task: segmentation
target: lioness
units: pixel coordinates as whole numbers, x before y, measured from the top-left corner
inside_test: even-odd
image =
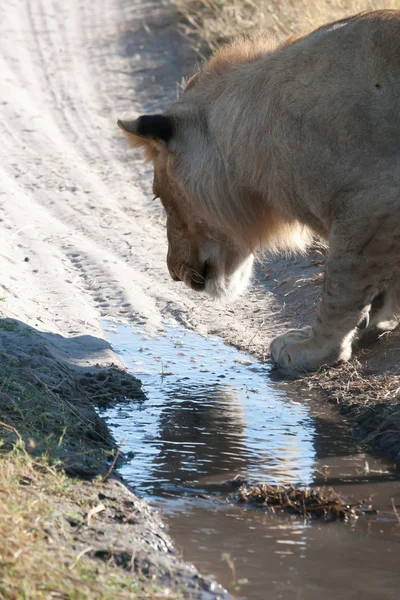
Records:
[[[355,16],[321,27],[309,35],[272,48],[265,39],[241,40],[220,49],[189,81],[183,94],[165,113],[119,122],[133,145],[144,147],[147,159],[154,161],[154,194],[160,198],[167,212],[168,266],[172,278],[215,296],[234,295],[243,290],[250,279],[254,254],[260,247],[305,249],[314,232],[329,241],[322,300],[312,327],[288,331],[273,340],[270,349],[273,361],[286,370],[308,371],[351,358],[352,343],[361,325],[385,331],[395,328],[399,321],[400,278],[400,11],[379,11]]]

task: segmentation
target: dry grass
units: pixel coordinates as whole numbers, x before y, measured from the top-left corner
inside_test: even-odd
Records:
[[[322,389],[329,400],[337,405],[342,412],[358,428],[358,433],[362,438],[363,443],[371,444],[398,458],[400,454],[400,393],[399,370],[374,374],[368,372],[368,368],[353,357],[352,362],[342,364],[335,368],[324,369],[302,380],[302,384],[312,389]]]
[[[307,0],[171,0],[185,19],[182,28],[185,34],[193,40],[198,50],[207,46],[213,50],[221,43],[228,41],[237,35],[261,30],[274,36],[281,40],[295,34],[305,33],[325,23],[364,11],[386,8],[400,8],[400,0],[320,0],[316,2],[307,2]]]
[[[382,401],[386,402],[390,401],[396,404],[400,402],[400,388],[399,373],[386,372],[373,375],[367,371],[368,368],[357,360],[357,358],[353,358],[351,362],[341,364],[335,368],[327,369],[323,368],[319,371],[308,376],[303,382],[310,388],[317,384],[323,388],[329,391],[331,400],[339,404],[342,400],[344,396],[352,398],[358,406],[370,405],[371,407]]]
[[[242,503],[248,503],[260,506],[265,506],[274,511],[284,511],[305,517],[318,518],[326,518],[344,520],[372,511],[370,503],[360,502],[353,504],[349,504],[331,488],[327,487],[317,488],[299,488],[292,486],[280,486],[265,484],[259,484],[252,487],[243,486],[239,489],[237,500]]]
[[[77,547],[70,529],[65,508],[66,502],[84,510],[85,514],[90,514],[92,497],[81,487],[85,484],[69,478],[42,458],[34,459],[26,452],[22,443],[18,442],[10,452],[3,456],[0,462],[0,600],[56,599],[87,600],[111,600],[139,598],[145,599],[160,597],[154,586],[132,574],[110,564],[86,558],[85,551]]]

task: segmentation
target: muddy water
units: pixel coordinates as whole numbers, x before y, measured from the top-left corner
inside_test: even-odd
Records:
[[[193,562],[203,573],[211,573],[239,599],[321,600],[356,599],[381,600],[400,597],[400,525],[392,509],[392,499],[400,505],[400,470],[391,460],[367,454],[351,439],[337,414],[322,402],[308,397],[306,391],[272,382],[268,366],[262,365],[246,354],[225,346],[219,339],[205,339],[172,323],[152,337],[143,331],[124,325],[107,322],[104,326],[110,341],[129,369],[142,380],[147,400],[141,403],[127,400],[103,412],[114,434],[131,458],[121,469],[122,474],[135,488],[138,494],[146,497],[166,515],[171,533],[186,560]],[[234,477],[275,483],[322,484],[326,481],[351,500],[372,497],[379,514],[361,517],[353,523],[308,522],[296,517],[240,507],[229,500]]]

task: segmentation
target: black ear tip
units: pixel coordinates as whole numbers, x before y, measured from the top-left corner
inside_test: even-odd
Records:
[[[154,138],[167,142],[173,137],[173,122],[171,117],[160,114],[156,114],[154,115],[148,115],[140,116],[137,120],[137,134],[140,136]]]

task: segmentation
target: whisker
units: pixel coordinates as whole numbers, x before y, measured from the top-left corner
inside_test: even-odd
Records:
[[[187,263],[189,263],[191,255],[191,246],[190,241],[189,239],[188,255],[186,262]]]
[[[190,272],[191,270],[192,274],[197,276],[201,279],[197,281],[200,283],[201,282],[205,282],[205,277],[203,276],[198,272],[195,269],[191,268],[190,267]]]

